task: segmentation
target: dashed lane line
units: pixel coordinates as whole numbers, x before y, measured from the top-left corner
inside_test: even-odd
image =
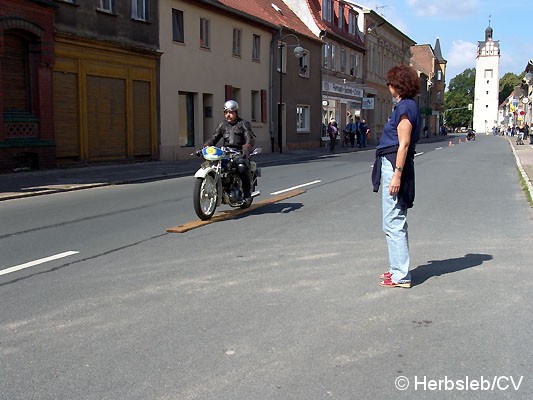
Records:
[[[54,255],[36,260],[15,266],[0,270],[0,275],[4,275],[21,270],[51,261],[59,259],[80,253],[77,251],[68,251]]]

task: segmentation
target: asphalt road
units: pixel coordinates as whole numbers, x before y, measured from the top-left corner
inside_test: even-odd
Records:
[[[377,276],[387,267],[386,244],[381,230],[379,194],[372,194],[369,175],[373,158],[372,151],[323,156],[319,159],[264,168],[260,183],[262,196],[309,182],[305,194],[182,234],[166,233],[167,228],[195,219],[191,198],[193,178],[185,178],[85,190],[0,203],[0,270],[61,252],[76,251],[73,255],[0,276],[0,399],[243,399],[494,398],[529,399],[532,388],[531,315],[532,283],[526,278],[533,258],[533,214],[520,187],[514,159],[507,142],[495,137],[481,137],[474,142],[439,148],[434,144],[421,144],[417,158],[417,198],[409,215],[413,286],[410,290],[379,288]]]

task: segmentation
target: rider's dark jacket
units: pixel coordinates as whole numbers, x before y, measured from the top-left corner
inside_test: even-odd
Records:
[[[251,128],[250,122],[246,121],[239,117],[237,119],[233,125],[224,120],[218,125],[211,139],[210,139],[204,144],[207,146],[213,146],[223,137],[223,146],[237,148],[235,149],[242,150],[243,145],[248,144],[253,147],[255,144],[255,135]]]

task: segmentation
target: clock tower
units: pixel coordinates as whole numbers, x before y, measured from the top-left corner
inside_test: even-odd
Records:
[[[492,132],[492,128],[497,125],[498,117],[499,95],[499,73],[500,51],[499,41],[493,41],[493,30],[490,26],[490,21],[488,26],[485,30],[485,41],[478,41],[476,60],[475,95],[474,99],[473,126],[477,133],[487,133]]]

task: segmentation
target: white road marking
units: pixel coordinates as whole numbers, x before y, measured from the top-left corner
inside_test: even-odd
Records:
[[[315,184],[321,182],[321,180],[316,180],[314,181],[289,188],[274,192],[270,193],[271,195],[275,195],[279,194],[293,190],[303,187]]]
[[[420,156],[424,154],[424,152],[418,152],[420,153],[416,153],[415,156],[415,157]]]
[[[4,275],[7,274],[24,269],[37,265],[66,257],[80,253],[77,251],[69,251],[36,260],[15,266],[6,269],[0,270],[0,275]]]
[[[439,150],[443,148],[442,147],[439,147],[435,148],[435,150]]]

